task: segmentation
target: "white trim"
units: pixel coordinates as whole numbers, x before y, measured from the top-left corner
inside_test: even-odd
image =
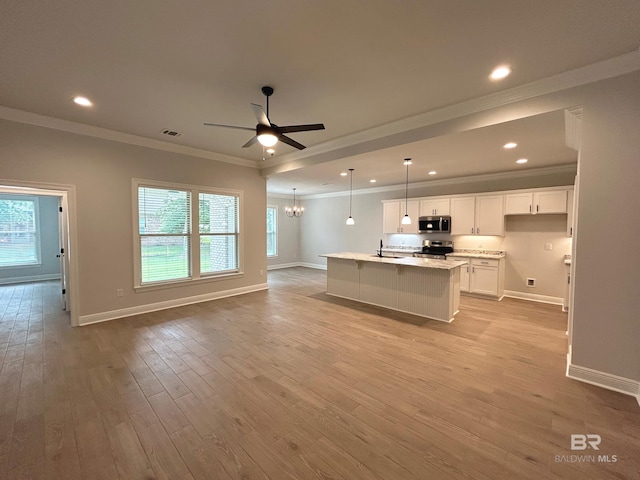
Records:
[[[213,152],[193,147],[186,146],[111,130],[34,113],[11,108],[0,105],[0,118],[20,123],[44,127],[76,134],[144,147],[227,163],[253,168],[259,168],[259,162]]]
[[[290,263],[273,265],[267,267],[268,272],[270,270],[282,269],[286,268],[301,267],[310,268],[322,270],[327,270],[326,265],[309,263],[303,262],[294,262]]]
[[[505,297],[512,298],[520,299],[542,303],[558,305],[562,306],[564,302],[564,299],[560,297],[551,296],[535,294],[522,292],[505,290],[504,295]]]
[[[182,306],[225,298],[268,289],[268,284],[262,283],[233,289],[188,297],[184,297],[176,299],[121,309],[80,316],[80,325],[83,326],[131,316],[143,314]]]
[[[584,367],[567,363],[566,377],[600,387],[635,397],[640,405],[640,381],[626,378]]]
[[[267,271],[280,269],[296,267],[300,266],[302,265],[298,262],[292,262],[294,263],[289,263],[273,265],[268,265],[267,267]]]
[[[300,262],[299,266],[303,267],[316,269],[323,270],[327,270],[327,266],[322,264],[317,264],[302,262]]]
[[[16,277],[10,278],[0,279],[0,285],[23,283],[35,282],[53,280],[60,280],[61,278],[60,274],[47,274],[26,276]]]

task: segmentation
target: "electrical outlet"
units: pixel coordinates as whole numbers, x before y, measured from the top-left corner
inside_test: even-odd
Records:
[[[123,289],[116,289],[116,297],[123,297],[124,294]]]
[[[546,250],[551,251],[552,249],[552,244],[550,243],[545,243],[544,247],[545,249]]]
[[[264,274],[264,270],[260,270],[260,276],[263,276]]]

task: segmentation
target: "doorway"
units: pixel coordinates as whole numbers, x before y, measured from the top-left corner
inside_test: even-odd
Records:
[[[75,214],[75,187],[70,185],[64,185],[28,182],[0,179],[0,193],[24,196],[41,197],[53,197],[57,202],[58,247],[56,255],[60,270],[60,296],[62,308],[70,313],[70,324],[76,327],[79,323],[79,303],[77,257],[76,249],[77,243],[76,219]]]

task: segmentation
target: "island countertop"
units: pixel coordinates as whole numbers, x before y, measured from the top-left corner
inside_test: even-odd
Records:
[[[411,257],[395,257],[384,256],[380,257],[374,254],[347,252],[340,253],[320,254],[320,257],[332,258],[377,263],[393,264],[395,265],[416,267],[449,270],[459,267],[468,263],[466,260],[444,260],[423,258]]]

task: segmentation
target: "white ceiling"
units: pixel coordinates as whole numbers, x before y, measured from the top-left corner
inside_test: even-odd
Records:
[[[320,2],[289,0],[229,2],[126,1],[12,0],[3,2],[0,13],[0,106],[149,138],[223,155],[227,160],[250,161],[262,169],[291,159],[291,165],[269,179],[269,191],[290,192],[294,186],[308,194],[344,189],[345,181],[338,172],[354,167],[354,187],[365,188],[371,175],[377,178],[376,186],[403,183],[402,158],[413,157],[412,182],[429,169],[437,169],[439,178],[511,170],[516,156],[526,156],[530,160],[524,169],[575,162],[575,153],[564,147],[561,113],[395,147],[363,155],[359,149],[320,165],[295,169],[295,161],[308,154],[279,143],[275,157],[264,161],[261,147],[241,148],[252,133],[201,125],[204,121],[252,127],[256,124],[249,103],[265,104],[260,88],[269,84],[276,89],[270,101],[271,120],[280,125],[324,122],[326,131],[289,134],[302,144],[327,151],[343,139],[367,131],[385,132],[383,126],[439,108],[513,88],[638,50],[640,43],[640,3],[636,0],[485,0],[419,1],[375,0],[324,0]],[[512,65],[513,75],[498,83],[488,80],[490,69],[500,64]],[[85,110],[70,101],[78,93],[93,99],[94,106]],[[517,152],[503,152],[500,145],[512,139],[520,144]],[[183,133],[179,138],[168,138],[159,133],[166,128]]]

